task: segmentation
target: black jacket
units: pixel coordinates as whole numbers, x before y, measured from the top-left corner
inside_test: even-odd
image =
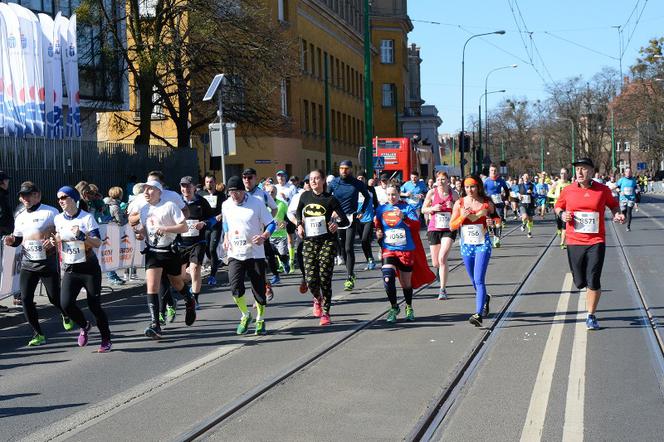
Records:
[[[9,193],[7,190],[0,188],[0,236],[4,235],[8,235],[12,233],[14,229],[14,223],[13,210],[10,202]]]

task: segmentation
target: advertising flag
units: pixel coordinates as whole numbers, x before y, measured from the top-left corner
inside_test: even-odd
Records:
[[[45,136],[50,139],[55,138],[55,125],[54,108],[55,96],[54,79],[54,71],[57,66],[58,78],[61,77],[59,53],[56,66],[55,59],[54,32],[54,21],[48,14],[39,13],[38,16],[41,28],[42,40],[41,54],[43,79],[44,85],[44,100]]]
[[[12,9],[5,3],[0,3],[0,15],[2,15],[6,32],[6,45],[3,49],[6,53],[7,58],[12,61],[8,64],[10,73],[9,78],[5,78],[6,83],[9,79],[9,84],[5,83],[5,103],[11,103],[8,111],[14,116],[15,136],[23,137],[26,132],[26,121],[25,100],[26,94],[25,87],[24,64],[21,46],[21,36],[19,23],[18,19]]]
[[[54,20],[53,41],[54,39],[54,64],[53,75],[54,97],[54,132],[55,138],[63,138],[64,134],[63,99],[63,77],[62,75],[64,62],[62,58],[63,37],[61,30],[68,29],[68,21],[59,11]],[[64,42],[66,38],[67,31],[64,34]]]
[[[78,73],[78,55],[76,37],[76,16],[74,13],[69,20],[67,32],[67,43],[65,47],[64,68],[67,87],[69,108],[67,113],[66,124],[66,135],[70,137],[81,137],[80,114],[80,97]]]

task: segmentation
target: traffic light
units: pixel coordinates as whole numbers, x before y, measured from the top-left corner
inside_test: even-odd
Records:
[[[459,146],[463,146],[463,151],[466,152],[470,152],[471,150],[471,139],[470,135],[464,133],[464,139],[462,143],[461,137],[461,133],[459,133],[458,138],[458,140]]]

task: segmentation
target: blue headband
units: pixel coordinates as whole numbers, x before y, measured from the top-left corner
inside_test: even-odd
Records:
[[[62,186],[58,191],[58,193],[63,193],[70,197],[75,201],[78,202],[80,198],[80,195],[78,191],[74,188],[70,186]]]

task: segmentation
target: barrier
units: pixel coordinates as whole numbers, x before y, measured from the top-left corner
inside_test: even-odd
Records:
[[[121,226],[114,224],[100,224],[100,235],[102,239],[102,244],[96,251],[102,272],[106,272],[133,267],[140,267],[144,265],[144,256],[140,253],[144,248],[144,242],[136,240],[133,230],[129,225]],[[0,297],[19,292],[19,276],[22,247],[8,247],[3,245],[1,249],[2,255],[0,261],[2,266],[0,280]]]

